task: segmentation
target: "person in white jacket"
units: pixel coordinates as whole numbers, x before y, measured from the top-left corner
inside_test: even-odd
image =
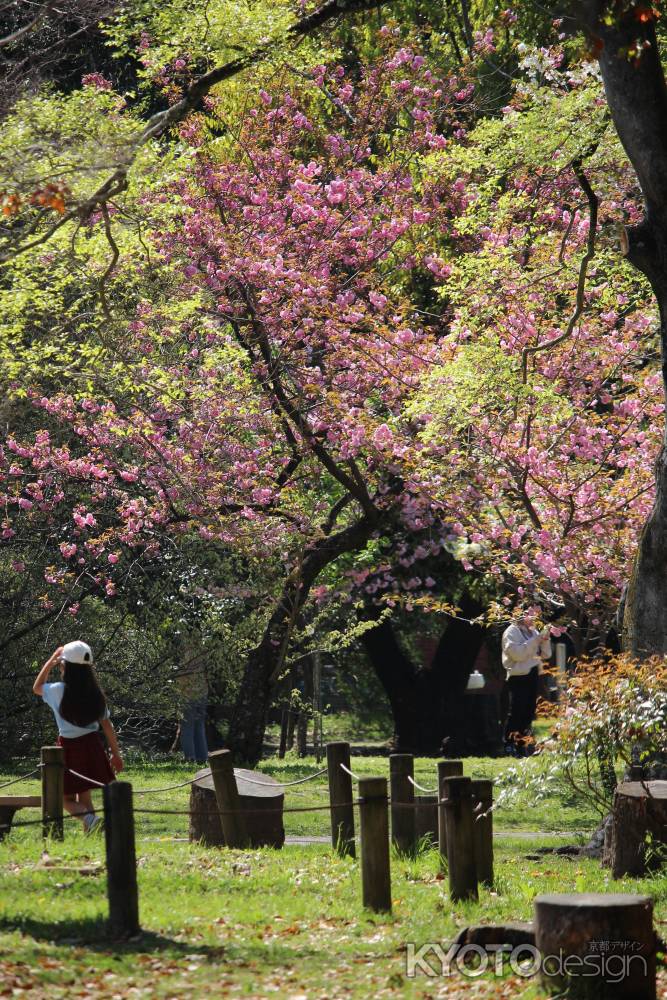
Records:
[[[509,713],[505,730],[505,747],[508,753],[523,755],[531,744],[531,727],[536,715],[538,677],[543,671],[543,662],[552,655],[549,629],[539,632],[526,618],[521,617],[504,631],[502,638],[502,659],[509,691]]]

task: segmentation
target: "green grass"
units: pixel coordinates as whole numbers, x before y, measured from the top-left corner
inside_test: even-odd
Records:
[[[213,995],[337,1000],[341,998],[495,996],[537,997],[537,986],[521,980],[406,979],[405,943],[448,942],[466,923],[530,919],[534,894],[549,891],[641,891],[655,896],[657,920],[667,920],[667,878],[613,882],[597,861],[536,854],[537,847],[573,841],[574,837],[526,836],[525,831],[588,829],[595,819],[575,805],[532,808],[528,801],[495,818],[496,829],[508,831],[495,842],[496,886],[494,892],[481,890],[479,904],[451,904],[445,879],[439,878],[436,852],[425,852],[414,861],[392,857],[393,916],[375,917],[361,909],[359,862],[337,859],[325,844],[247,851],[206,849],[174,838],[186,837],[187,817],[136,814],[142,936],[122,945],[107,940],[103,837],[84,838],[74,820],[67,823],[65,843],[47,843],[48,858],[43,858],[39,827],[16,828],[0,847],[0,994],[26,990],[31,998],[94,997],[198,998]],[[168,761],[152,764],[136,760],[124,775],[138,789],[172,783],[192,775],[185,766]],[[327,813],[285,815],[287,834],[327,834]],[[316,770],[315,760],[269,760],[261,769],[288,780]],[[326,803],[322,780],[287,791],[286,804]],[[188,788],[135,800],[135,806],[186,808]],[[388,758],[354,758],[352,767],[361,774],[387,773]],[[498,774],[506,761],[466,760],[466,773],[478,776]],[[419,759],[415,779],[433,785],[434,761]],[[29,783],[10,789],[29,791]],[[16,818],[36,815],[25,810]]]

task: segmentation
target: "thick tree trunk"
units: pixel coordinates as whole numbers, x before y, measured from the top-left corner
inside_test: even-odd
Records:
[[[364,515],[357,521],[333,535],[327,536],[318,541],[305,556],[298,571],[293,571],[286,581],[282,595],[269,621],[259,644],[249,655],[230,724],[227,745],[233,751],[235,764],[246,763],[254,766],[261,757],[267,716],[277,678],[288,646],[293,625],[304,605],[313,584],[322,570],[343,554],[363,548],[377,526],[377,520]]]
[[[667,654],[667,454],[664,444],[656,465],[656,500],[652,511],[640,537],[639,548],[628,586],[623,623],[622,644],[624,650],[640,657]]]
[[[647,18],[637,18],[637,5],[625,5],[621,16],[618,5],[613,6],[602,0],[583,0],[577,7],[583,14],[597,51],[608,103],[618,134],[637,175],[645,201],[645,217],[641,224],[627,231],[624,249],[627,257],[650,281],[660,309],[663,378],[667,387],[667,92],[655,27],[655,19],[647,4]],[[667,455],[664,445],[656,465],[656,498],[653,510],[643,531],[627,594],[623,625],[623,648],[641,657],[667,653]]]
[[[437,689],[437,697],[441,712],[440,727],[440,742],[448,757],[468,753],[475,749],[485,749],[479,746],[479,740],[484,736],[479,721],[471,717],[484,707],[480,699],[472,703],[466,693],[467,683],[485,639],[485,631],[482,626],[469,624],[479,614],[482,608],[470,597],[465,594],[461,601],[460,616],[452,621],[441,637],[431,669]]]
[[[394,726],[394,748],[400,752],[424,751],[429,753],[433,748],[426,733],[420,724],[433,708],[431,698],[424,706],[417,682],[417,674],[414,665],[401,649],[391,621],[385,621],[363,634],[362,642],[371,663],[390,703]],[[426,730],[432,730],[430,719]]]
[[[467,597],[462,602],[461,617],[453,620],[443,634],[430,669],[417,669],[400,646],[391,622],[386,621],[364,634],[363,645],[390,702],[394,723],[394,746],[398,752],[439,753],[445,740],[448,748],[458,753],[470,739],[465,694],[467,682],[484,639],[484,628],[471,624],[466,619],[479,613],[479,607]]]

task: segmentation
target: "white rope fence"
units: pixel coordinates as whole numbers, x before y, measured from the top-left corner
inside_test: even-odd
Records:
[[[328,769],[324,768],[308,776],[289,782],[279,782],[267,775],[267,780],[258,780],[249,778],[241,775],[241,780],[250,784],[262,786],[270,786],[290,787],[310,781],[326,773]],[[175,784],[158,788],[140,789],[135,790],[136,795],[156,794],[181,788],[192,784],[196,781],[211,775],[211,770],[206,768],[206,771],[191,779]],[[88,777],[68,768],[68,772],[74,776],[89,782],[97,787],[104,788],[105,784]],[[239,777],[239,770],[235,769],[235,776]],[[16,781],[23,780],[17,777]]]
[[[438,793],[438,788],[429,789],[417,783],[412,777],[408,775],[408,781],[412,784],[414,788],[423,793],[431,795],[434,795]]]
[[[269,781],[264,781],[252,779],[245,776],[241,776],[241,780],[250,784],[261,785],[277,785],[281,787],[290,787],[302,784],[321,776],[327,772],[327,768],[324,768],[303,778],[288,782],[281,782],[274,779]],[[235,775],[239,775],[236,769],[235,770]]]

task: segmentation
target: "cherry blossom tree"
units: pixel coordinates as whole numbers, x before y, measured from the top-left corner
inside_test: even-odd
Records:
[[[301,611],[320,572],[340,557],[359,550],[396,520],[417,530],[437,517],[437,509],[420,487],[404,407],[430,362],[434,335],[423,327],[406,291],[411,272],[428,270],[427,226],[455,211],[461,193],[443,190],[420,173],[418,157],[443,145],[457,128],[468,89],[462,79],[437,80],[421,55],[397,46],[388,32],[389,55],[353,85],[341,68],[316,68],[311,80],[278,97],[266,92],[234,134],[235,153],[216,161],[202,148],[189,173],[155,200],[176,207],[153,240],[170,280],[162,301],[142,301],[115,349],[116,365],[91,396],[56,393],[34,399],[38,406],[78,437],[81,446],[59,445],[45,429],[29,444],[10,437],[5,452],[6,538],[16,529],[12,521],[54,515],[64,502],[63,479],[76,478],[87,484],[88,502],[75,505],[50,582],[64,584],[78,568],[113,596],[115,566],[138,548],[146,559],[158,554],[162,537],[196,529],[205,540],[268,560],[280,552],[285,570],[257,645],[248,658],[229,740],[246,759],[260,754],[266,711]],[[183,136],[197,150],[200,126],[196,117],[183,125]]]

